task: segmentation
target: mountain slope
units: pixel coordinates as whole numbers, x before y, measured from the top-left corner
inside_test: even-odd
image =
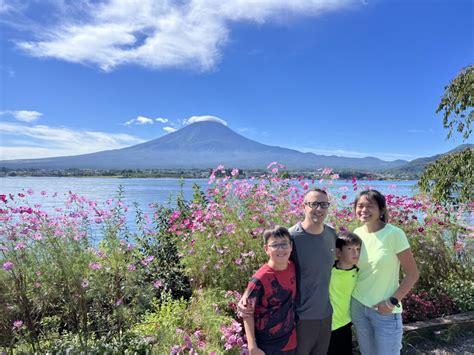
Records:
[[[13,168],[28,168],[61,169],[75,168],[84,169],[137,169],[160,168],[182,168],[186,169],[197,168],[211,168],[221,164],[228,167],[251,168],[265,168],[271,161],[277,161],[292,169],[311,169],[325,167],[364,170],[382,170],[402,165],[407,161],[388,162],[372,157],[358,158],[318,155],[311,153],[304,153],[291,149],[267,145],[245,138],[222,124],[214,122],[196,122],[177,131],[156,139],[126,148],[74,156],[37,159],[28,159],[5,161],[0,161],[0,167]]]
[[[474,149],[474,144],[463,144],[447,152],[442,154],[438,154],[430,157],[419,158],[411,161],[398,167],[389,169],[386,171],[387,173],[400,174],[406,173],[419,175],[424,169],[427,165],[439,159],[444,155],[449,154],[469,148]]]

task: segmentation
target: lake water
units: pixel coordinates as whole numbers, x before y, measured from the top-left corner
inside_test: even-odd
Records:
[[[116,198],[120,185],[124,191],[122,200],[124,204],[130,207],[126,215],[128,228],[132,231],[136,230],[135,219],[136,211],[132,204],[138,203],[140,210],[147,214],[152,214],[155,210],[149,205],[156,203],[174,207],[174,198],[179,191],[183,192],[185,199],[190,200],[193,195],[192,185],[198,184],[205,192],[208,186],[208,179],[186,179],[182,180],[174,178],[119,179],[115,178],[81,178],[59,177],[7,177],[0,179],[0,194],[16,194],[21,192],[28,196],[27,200],[29,205],[40,204],[42,210],[54,215],[56,207],[64,207],[70,191],[95,201],[100,205],[111,199]],[[412,196],[416,191],[416,181],[358,181],[359,190],[369,187],[375,188],[386,194],[393,193],[399,195]],[[336,180],[330,188],[332,194],[348,195],[346,200],[334,199],[342,203],[351,203],[356,193],[353,189],[351,181]],[[101,234],[100,225],[92,225],[92,233],[99,241]],[[311,187],[324,187],[318,182],[307,181]],[[26,193],[30,189],[34,191],[33,196]],[[42,190],[47,193],[47,198],[41,195]],[[54,194],[58,195],[54,198],[50,198]]]
[[[59,177],[6,177],[0,179],[0,194],[6,194],[23,192],[30,188],[34,190],[35,194],[27,199],[32,203],[40,202],[45,210],[58,206],[49,205],[51,199],[43,199],[40,195],[40,191],[45,191],[50,195],[58,193],[54,203],[57,204],[65,201],[69,191],[79,194],[100,203],[117,196],[117,192],[120,185],[124,187],[124,196],[123,201],[130,206],[136,201],[146,213],[150,203],[173,204],[173,198],[181,189],[186,199],[192,198],[193,192],[192,186],[197,183],[205,191],[208,185],[208,179],[186,179],[182,180],[174,178],[121,179],[113,178],[81,178]],[[370,187],[375,188],[386,194],[390,193],[411,196],[416,192],[416,181],[358,181],[359,188]],[[348,195],[349,202],[354,196],[351,181],[336,180],[331,188],[332,192],[342,192],[345,185],[348,189],[342,193]],[[319,182],[315,182],[314,186],[321,186]]]

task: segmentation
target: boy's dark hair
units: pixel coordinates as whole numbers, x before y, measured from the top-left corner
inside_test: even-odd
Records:
[[[362,241],[358,235],[354,233],[350,232],[339,234],[336,240],[336,248],[342,250],[343,246],[350,245],[360,246],[362,243]]]
[[[366,196],[370,200],[368,201],[373,201],[377,204],[381,214],[380,217],[381,220],[386,223],[388,222],[388,212],[386,200],[384,195],[377,190],[372,189],[370,190],[366,190],[359,193],[356,197],[354,201],[354,205],[353,207],[355,212],[359,200],[362,196]]]
[[[277,225],[274,228],[268,229],[264,231],[263,235],[264,243],[267,244],[269,239],[272,237],[277,238],[288,238],[291,243],[291,236],[287,228]]]

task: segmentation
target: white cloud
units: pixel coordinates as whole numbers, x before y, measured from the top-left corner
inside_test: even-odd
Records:
[[[316,16],[324,12],[341,9],[358,2],[354,0],[274,0],[270,1],[240,0],[227,0],[223,1],[205,0],[172,1],[166,0],[116,0],[92,2],[88,0],[78,0],[70,4],[58,1],[55,17],[62,20],[48,24],[37,24],[33,33],[35,39],[19,41],[17,45],[32,56],[39,57],[50,57],[77,63],[94,65],[108,72],[119,65],[136,64],[155,69],[174,67],[196,67],[201,70],[210,70],[220,61],[222,48],[229,41],[231,24],[237,22],[251,22],[263,24],[277,19],[281,22],[291,16]],[[64,11],[67,6],[71,6],[71,11]],[[56,4],[51,1],[50,6]]]
[[[0,66],[0,71],[6,73],[10,79],[15,77],[15,72],[11,67],[7,66]],[[1,9],[0,12],[1,14]]]
[[[12,116],[16,119],[23,122],[32,122],[36,120],[44,114],[41,113],[36,111],[22,110],[13,111],[9,110],[10,111],[4,111],[0,112],[0,115],[10,115]]]
[[[125,122],[125,125],[130,125],[132,124],[139,125],[154,124],[153,119],[148,118],[143,116],[138,116],[137,118],[129,120],[130,121]]]
[[[104,150],[117,149],[141,143],[146,141],[137,137],[126,134],[91,131],[76,131],[68,128],[60,127],[58,128],[41,125],[29,126],[13,123],[0,122],[0,134],[2,137],[3,146],[0,146],[0,155],[1,159],[20,159],[74,155],[90,153]]]
[[[168,119],[164,118],[157,118],[155,119],[157,122],[166,123],[168,122]]]
[[[326,148],[318,149],[320,148],[298,147],[288,147],[288,148],[297,150],[303,152],[309,152],[320,155],[328,155],[326,156],[334,155],[344,157],[364,158],[365,157],[375,157],[383,160],[390,161],[401,159],[404,160],[411,160],[421,157],[416,155],[408,154],[404,154],[385,152],[363,152],[338,148]]]
[[[430,129],[420,129],[422,130],[416,129],[410,129],[407,131],[408,133],[423,134],[430,134],[434,133],[434,131],[431,127]]]
[[[171,133],[176,131],[178,129],[176,129],[172,127],[164,127],[163,130],[168,133]]]
[[[227,126],[227,122],[217,117],[208,115],[205,115],[201,116],[193,116],[186,120],[185,124],[189,124],[193,123],[198,122],[210,121],[220,123],[226,126]]]

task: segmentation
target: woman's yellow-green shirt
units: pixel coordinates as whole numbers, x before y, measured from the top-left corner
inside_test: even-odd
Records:
[[[362,240],[361,252],[358,265],[359,269],[359,276],[352,296],[361,303],[368,307],[372,307],[382,301],[386,300],[394,294],[399,285],[400,263],[397,254],[409,248],[410,247],[405,233],[399,228],[390,224],[386,224],[384,228],[374,233],[368,233],[366,226],[362,226],[354,230],[354,233],[358,235]],[[395,307],[392,313],[402,313],[402,307]]]

